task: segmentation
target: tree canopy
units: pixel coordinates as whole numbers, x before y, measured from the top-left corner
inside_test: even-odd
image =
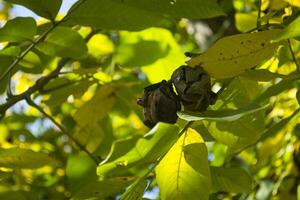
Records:
[[[61,11],[63,0],[0,0],[0,199],[16,200],[49,199],[112,199],[131,200],[135,199],[194,200],[236,199],[241,200],[300,199],[300,122],[299,117],[300,89],[300,0],[77,0],[68,11]],[[36,16],[22,16],[13,12],[18,5],[33,12]]]

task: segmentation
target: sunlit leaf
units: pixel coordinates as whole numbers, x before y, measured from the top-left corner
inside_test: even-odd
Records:
[[[32,169],[41,167],[47,165],[55,164],[57,162],[56,161],[49,157],[47,154],[33,151],[28,149],[15,148],[11,148],[9,149],[0,149],[0,166],[2,167],[15,168],[25,168]]]
[[[271,43],[270,41],[275,38],[276,35],[280,33],[280,30],[270,30],[261,32],[241,34],[225,37],[216,42],[206,53],[200,55],[193,58],[186,63],[191,66],[195,66],[200,65],[213,77],[218,79],[234,77],[242,73],[246,70],[254,67],[264,60],[269,58],[274,55],[275,51],[278,47],[280,43]]]
[[[11,42],[19,42],[27,40],[32,40],[35,35],[37,30],[36,23],[34,19],[30,17],[18,17],[8,21],[0,30],[0,42],[6,42],[4,41]]]
[[[183,119],[189,121],[205,120],[220,121],[233,121],[237,120],[246,115],[262,110],[268,107],[268,105],[263,106],[255,105],[251,105],[237,110],[212,110],[201,112],[202,113],[196,112],[182,111],[178,112],[178,116]]]
[[[83,3],[79,2],[72,7],[67,18],[67,23],[73,24],[77,24],[95,27],[103,29],[115,29],[136,30],[140,30],[152,26],[159,26],[163,24],[166,15],[170,16],[177,19],[182,17],[195,19],[204,18],[208,18],[222,15],[224,14],[216,2],[217,1],[193,0],[176,1],[162,0],[149,1],[129,0],[122,1],[116,0],[90,0]]]
[[[241,193],[248,193],[251,191],[252,187],[252,182],[251,178],[247,172],[241,168],[237,167],[211,167],[211,169],[212,187],[214,191],[228,192]]]
[[[206,146],[201,137],[199,133],[198,133],[192,129],[188,129],[186,133],[183,134],[164,157],[156,168],[156,176],[157,182],[160,190],[161,200],[170,199],[179,200],[183,199],[198,200],[208,200],[211,187],[210,175],[210,171],[207,156],[207,151]]]
[[[46,54],[52,56],[68,57],[76,59],[84,58],[87,54],[88,49],[84,40],[76,31],[71,29],[72,28],[64,27],[58,27],[48,34],[44,41],[40,43],[37,45],[37,49]]]
[[[140,165],[147,165],[152,163],[166,152],[167,152],[172,145],[173,145],[177,138],[178,131],[177,126],[160,123],[156,126],[148,133],[143,137],[137,140],[136,144],[133,147],[129,148],[130,150],[124,154],[123,149],[115,147],[114,151],[122,151],[119,153],[113,153],[110,155],[115,155],[117,154],[121,156],[112,159],[109,158],[97,167],[97,173],[100,178],[104,178],[105,176],[118,174],[127,173],[131,167],[136,167]]]
[[[62,3],[62,0],[20,0],[5,0],[8,2],[21,5],[26,7],[29,9],[42,17],[54,20],[59,10]]]

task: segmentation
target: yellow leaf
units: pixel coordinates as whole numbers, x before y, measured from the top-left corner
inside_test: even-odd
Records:
[[[156,168],[156,172],[157,182],[160,189],[161,199],[166,200],[172,199],[173,200],[182,200],[186,199],[191,200],[207,200],[209,196],[211,185],[210,169],[209,169],[207,148],[202,138],[199,133],[192,129],[188,129],[186,133],[182,135],[169,151]]]
[[[222,38],[218,41],[205,53],[195,57],[188,61],[188,65],[193,67],[199,65],[203,67],[208,73],[211,76],[218,79],[234,77],[242,73],[247,69],[254,67],[264,60],[269,58],[274,55],[275,51],[281,43],[271,43],[271,40],[275,38],[280,32],[280,30],[269,30],[255,33],[239,34]]]

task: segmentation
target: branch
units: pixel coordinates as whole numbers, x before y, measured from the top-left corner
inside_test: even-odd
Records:
[[[82,4],[86,2],[88,0],[83,0],[74,6],[72,10],[71,10],[59,21],[55,23],[54,21],[53,25],[50,28],[43,33],[34,41],[21,53],[21,55],[16,58],[9,66],[0,77],[0,82],[11,72],[26,55],[40,42],[52,31],[59,25],[66,20],[69,15],[79,8]],[[0,117],[1,119],[1,115]]]
[[[42,91],[43,87],[51,80],[57,77],[64,66],[64,65],[72,59],[68,58],[62,58],[58,63],[56,68],[48,75],[42,77],[37,80],[36,83],[24,92],[20,94],[16,95],[9,96],[7,99],[7,102],[1,105],[0,106],[0,120],[4,117],[6,112],[10,107],[14,105],[20,101],[24,100],[29,96],[38,91]],[[91,37],[99,31],[97,30],[93,30],[87,35],[85,39],[86,41],[90,40]]]
[[[0,106],[0,120],[4,117],[6,112],[9,108],[17,103],[22,100],[24,100],[29,96],[30,96],[37,91],[42,90],[43,87],[52,79],[58,76],[59,72],[70,59],[68,58],[62,58],[58,64],[55,70],[50,73],[50,74],[43,77],[42,77],[36,81],[36,83],[24,92],[20,94],[16,95],[14,95],[8,98],[6,103],[1,105]]]
[[[290,52],[292,56],[293,60],[296,65],[298,73],[300,74],[300,68],[294,53],[292,47],[290,40],[291,39],[286,40],[288,41],[288,44]]]
[[[49,114],[45,112],[45,110],[34,102],[30,97],[31,96],[27,96],[26,98],[26,102],[31,106],[35,108],[47,118],[52,121],[53,125],[54,124],[60,129],[61,133],[63,133],[67,135],[76,145],[79,149],[83,151],[97,164],[99,164],[99,160],[90,153],[80,142],[75,139],[71,133],[67,131],[67,129],[60,124]]]

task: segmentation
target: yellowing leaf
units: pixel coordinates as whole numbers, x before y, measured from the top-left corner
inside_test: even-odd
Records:
[[[236,13],[235,15],[235,19],[236,27],[239,31],[244,32],[246,32],[256,27],[257,19],[257,12],[251,12],[249,13]]]
[[[242,73],[247,69],[254,67],[264,60],[270,58],[278,47],[280,43],[271,43],[270,41],[276,37],[280,32],[280,30],[269,30],[267,31],[253,33],[241,34],[230,36],[223,38],[218,41],[205,53],[193,58],[186,63],[193,67],[199,65],[203,67],[211,76],[218,79],[234,77]]]
[[[194,200],[208,200],[211,186],[210,175],[210,171],[208,161],[208,155],[205,143],[203,141],[199,133],[192,129],[188,129],[188,131],[180,137],[176,143],[169,151],[156,168],[156,172],[157,182],[160,189],[161,199],[166,200],[172,199],[173,200],[181,200],[185,199]]]
[[[105,35],[101,34],[96,34],[89,40],[87,44],[88,48],[88,53],[94,57],[97,58],[101,57],[101,56],[113,53],[114,49],[114,45],[112,41]]]
[[[77,111],[74,116],[77,123],[77,128],[76,132],[73,136],[82,144],[86,146],[88,150],[92,152],[96,150],[97,148],[103,141],[105,137],[109,137],[109,133],[105,134],[106,133],[103,129],[101,125],[102,120],[106,117],[109,111],[111,110],[115,103],[115,99],[116,99],[114,95],[115,87],[109,85],[105,85],[100,88],[95,94],[91,100],[87,102],[81,107]]]
[[[300,0],[283,0],[285,1],[289,3],[289,4],[293,6],[300,7]]]

